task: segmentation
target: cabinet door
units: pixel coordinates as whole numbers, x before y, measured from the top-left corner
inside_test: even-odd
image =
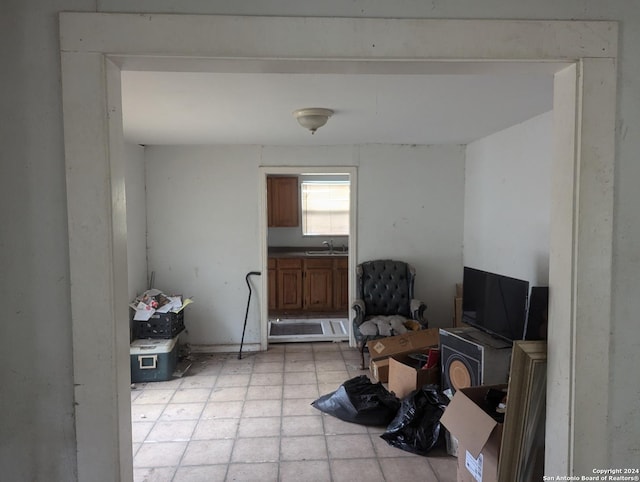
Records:
[[[276,262],[277,262],[275,258],[269,258],[268,261],[268,309],[273,310],[277,309],[277,275]]]
[[[279,259],[277,267],[277,299],[278,297],[277,309],[284,310],[299,310],[303,308],[302,289],[302,264],[300,259]]]
[[[269,205],[269,212],[268,217],[270,220],[269,226],[274,227],[297,227],[299,224],[299,214],[298,177],[269,177],[267,189],[271,191],[268,193]]]
[[[333,280],[334,286],[334,309],[337,311],[348,311],[349,307],[348,278],[348,258],[342,258],[337,260],[336,261],[336,267]]]
[[[304,293],[305,309],[311,311],[328,311],[332,310],[333,302],[333,260],[329,259],[306,259],[304,263]]]

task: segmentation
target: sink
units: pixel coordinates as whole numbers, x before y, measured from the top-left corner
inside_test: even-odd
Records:
[[[306,255],[315,256],[347,256],[349,252],[343,251],[335,251],[331,252],[328,250],[312,250],[310,251],[306,251],[305,253]]]

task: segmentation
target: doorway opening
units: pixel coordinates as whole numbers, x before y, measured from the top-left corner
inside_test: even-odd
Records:
[[[527,21],[498,21],[367,19],[333,19],[167,15],[118,15],[63,13],[61,19],[62,81],[67,180],[74,363],[75,409],[78,479],[90,478],[90,474],[101,473],[107,478],[131,479],[131,446],[128,349],[128,331],[120,321],[126,318],[126,255],[122,179],[122,123],[117,114],[120,101],[119,73],[130,55],[138,64],[171,58],[183,61],[242,57],[264,59],[306,58],[353,59],[376,61],[412,60],[418,65],[430,59],[489,61],[531,60],[544,62],[570,59],[575,63],[556,75],[554,115],[566,122],[554,123],[556,173],[553,197],[557,207],[552,225],[552,253],[550,283],[556,294],[551,302],[549,316],[561,321],[557,326],[556,343],[550,346],[549,386],[547,427],[553,427],[546,453],[549,471],[566,473],[600,464],[606,466],[606,451],[598,449],[603,435],[607,437],[608,390],[595,395],[589,391],[593,377],[607,379],[609,365],[608,345],[600,342],[610,338],[612,226],[615,131],[617,28],[612,22]],[[601,352],[591,363],[577,362],[579,353]],[[371,48],[366,47],[371,31],[383,38]],[[284,40],[266,45],[265,36]],[[327,21],[336,33],[327,39]],[[266,269],[266,238],[262,255]],[[96,291],[109,294],[95,299]],[[597,231],[582,228],[597,225]],[[316,38],[328,40],[319,45]]]
[[[264,307],[261,318],[266,343],[288,343],[318,341],[345,341],[350,339],[349,309],[350,305],[350,275],[354,258],[356,206],[355,167],[323,167],[298,166],[290,168],[263,168],[265,209],[262,236],[264,243],[263,272],[268,273],[263,279]]]

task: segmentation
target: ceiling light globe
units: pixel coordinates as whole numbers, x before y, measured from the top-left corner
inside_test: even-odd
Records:
[[[330,117],[333,115],[334,111],[330,109],[320,108],[302,108],[304,109],[299,109],[293,112],[293,115],[301,126],[309,130],[310,130],[313,135],[317,129],[325,125]]]

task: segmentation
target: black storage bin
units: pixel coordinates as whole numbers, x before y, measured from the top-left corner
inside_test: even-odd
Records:
[[[155,338],[170,339],[175,337],[185,329],[184,320],[184,309],[178,313],[168,312],[170,313],[154,313],[148,321],[133,321],[134,325],[134,337],[138,339],[147,338]]]

